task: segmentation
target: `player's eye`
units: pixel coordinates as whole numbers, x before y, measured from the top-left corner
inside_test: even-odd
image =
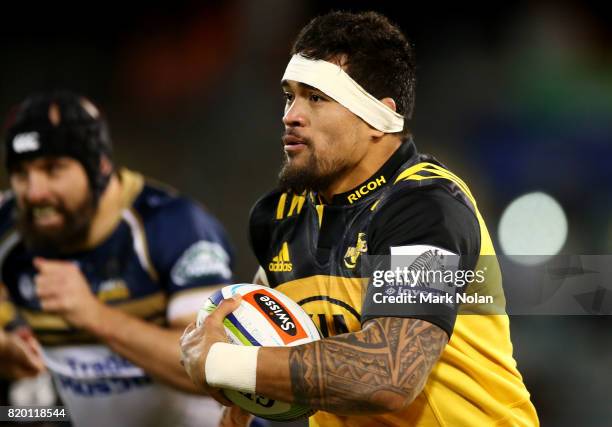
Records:
[[[313,93],[309,97],[310,101],[314,102],[316,103],[324,100],[325,99],[321,96]]]
[[[293,94],[292,94],[288,92],[284,92],[283,95],[283,97],[286,103],[288,103],[292,102],[293,98]]]
[[[46,172],[51,175],[58,172],[61,168],[61,166],[56,163],[58,162],[51,161],[46,164],[45,167]]]
[[[67,168],[67,164],[64,161],[56,159],[52,159],[54,160],[51,160],[45,164],[45,169],[47,173],[51,176],[53,176],[57,175],[61,172],[66,168]]]

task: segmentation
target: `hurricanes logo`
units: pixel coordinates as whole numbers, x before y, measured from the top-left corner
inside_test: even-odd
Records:
[[[273,258],[268,267],[269,271],[274,272],[289,272],[293,270],[292,264],[290,261],[289,251],[287,242],[284,242],[278,255]]]
[[[348,247],[346,253],[344,257],[344,263],[347,268],[352,269],[356,266],[359,256],[363,253],[367,253],[367,248],[366,233],[360,232],[357,237],[357,242],[355,247]]]

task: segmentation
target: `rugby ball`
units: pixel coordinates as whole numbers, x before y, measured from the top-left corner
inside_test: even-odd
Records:
[[[225,330],[231,344],[250,346],[295,346],[319,340],[321,336],[315,324],[299,305],[287,296],[280,292],[265,286],[250,284],[237,284],[224,287],[211,296],[199,311],[196,324],[199,328],[205,318],[224,300],[238,294],[242,296],[241,305],[224,319]],[[315,411],[308,407],[269,399],[259,395],[229,390],[222,390],[228,399],[248,412],[262,418],[275,421],[289,421],[312,415]]]

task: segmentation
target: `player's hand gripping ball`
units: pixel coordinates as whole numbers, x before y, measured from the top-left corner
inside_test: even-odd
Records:
[[[248,346],[295,346],[319,340],[321,336],[315,324],[299,305],[281,292],[264,286],[249,284],[238,284],[227,286],[213,294],[199,311],[196,326],[200,327],[205,318],[212,312],[223,299],[231,298],[237,294],[242,295],[241,305],[224,319],[224,326],[229,340],[232,344]],[[259,395],[229,390],[222,390],[226,397],[231,401],[248,412],[265,419],[277,421],[288,421],[312,415],[315,411],[307,407],[269,399]]]

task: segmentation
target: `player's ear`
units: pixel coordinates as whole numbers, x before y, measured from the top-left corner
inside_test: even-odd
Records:
[[[370,130],[371,138],[372,140],[377,141],[385,135],[385,133],[370,126]]]
[[[100,158],[100,169],[101,173],[105,176],[107,176],[111,174],[113,170],[113,166],[110,160],[107,156],[103,154]]]
[[[395,111],[397,111],[396,104],[393,98],[387,97],[384,98],[380,100],[380,101],[392,110]]]

